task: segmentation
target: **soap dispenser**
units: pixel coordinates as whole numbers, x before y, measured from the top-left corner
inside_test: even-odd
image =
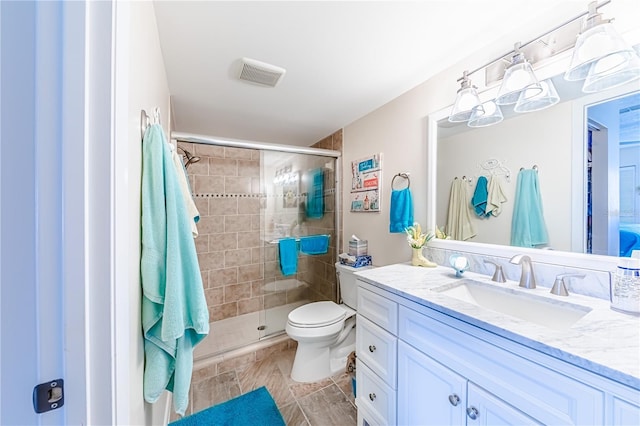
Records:
[[[640,251],[634,250],[631,258],[623,257],[619,258],[618,265],[615,272],[611,278],[610,285],[610,292],[611,308],[614,310],[637,315],[640,315]]]

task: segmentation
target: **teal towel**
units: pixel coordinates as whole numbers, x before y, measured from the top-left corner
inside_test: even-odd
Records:
[[[297,243],[295,238],[284,238],[279,240],[279,253],[281,271],[284,276],[294,275],[297,271]]]
[[[518,173],[512,221],[511,236],[511,246],[534,247],[546,244],[548,243],[548,236],[543,211],[537,171],[529,169],[527,170],[522,170]]]
[[[488,182],[485,176],[480,176],[477,181],[476,187],[471,202],[475,212],[477,216],[482,217],[488,217],[491,213],[486,213],[487,202],[488,198]]]
[[[305,254],[312,255],[324,254],[327,253],[329,244],[329,235],[315,235],[313,236],[300,237],[300,251]]]
[[[404,233],[405,229],[413,225],[414,221],[412,196],[409,187],[401,190],[392,190],[390,205],[390,220],[389,233]]]
[[[143,296],[142,301],[142,326],[144,334],[145,365],[143,382],[145,401],[154,403],[165,389],[173,392],[174,409],[179,414],[183,415],[188,405],[188,396],[193,365],[193,348],[209,333],[209,316],[191,229],[191,223],[181,191],[171,153],[160,125],[152,125],[146,130],[143,141],[142,178],[142,214],[141,221],[142,231],[141,276]]]
[[[318,168],[310,171],[309,181],[309,185],[307,193],[306,212],[307,218],[314,219],[318,219],[323,217],[324,209],[324,174],[322,168]]]

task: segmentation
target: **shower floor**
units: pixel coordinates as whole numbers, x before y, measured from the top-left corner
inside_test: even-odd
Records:
[[[267,309],[264,314],[268,323],[266,330],[258,330],[258,326],[263,325],[261,318],[261,312],[254,312],[210,323],[210,334],[194,349],[194,362],[252,344],[267,336],[283,332],[286,324],[288,313],[300,305],[307,303],[307,300]]]

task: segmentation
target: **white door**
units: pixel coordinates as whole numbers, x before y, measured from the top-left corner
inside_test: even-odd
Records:
[[[460,376],[429,357],[403,342],[399,340],[398,347],[398,382],[397,407],[398,425],[463,425],[465,421],[466,393],[466,379]]]
[[[8,2],[0,1],[0,289],[0,425],[113,424],[112,353],[109,222],[109,190],[105,191],[98,173],[109,183],[110,174],[86,164],[98,156],[95,147],[110,147],[111,71],[111,46],[112,2]],[[64,405],[40,414],[35,413],[32,398],[34,386],[58,379],[64,379]],[[101,153],[100,157],[108,171],[111,159]],[[91,186],[95,191],[92,199],[87,189]],[[53,393],[46,399],[57,400],[58,395]]]

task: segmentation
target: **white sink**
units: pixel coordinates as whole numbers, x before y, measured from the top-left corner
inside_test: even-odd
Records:
[[[463,279],[457,282],[434,288],[432,291],[447,295],[456,299],[504,314],[540,325],[559,330],[566,330],[591,311],[590,308],[564,301],[532,294],[531,290],[502,287],[468,279]]]

